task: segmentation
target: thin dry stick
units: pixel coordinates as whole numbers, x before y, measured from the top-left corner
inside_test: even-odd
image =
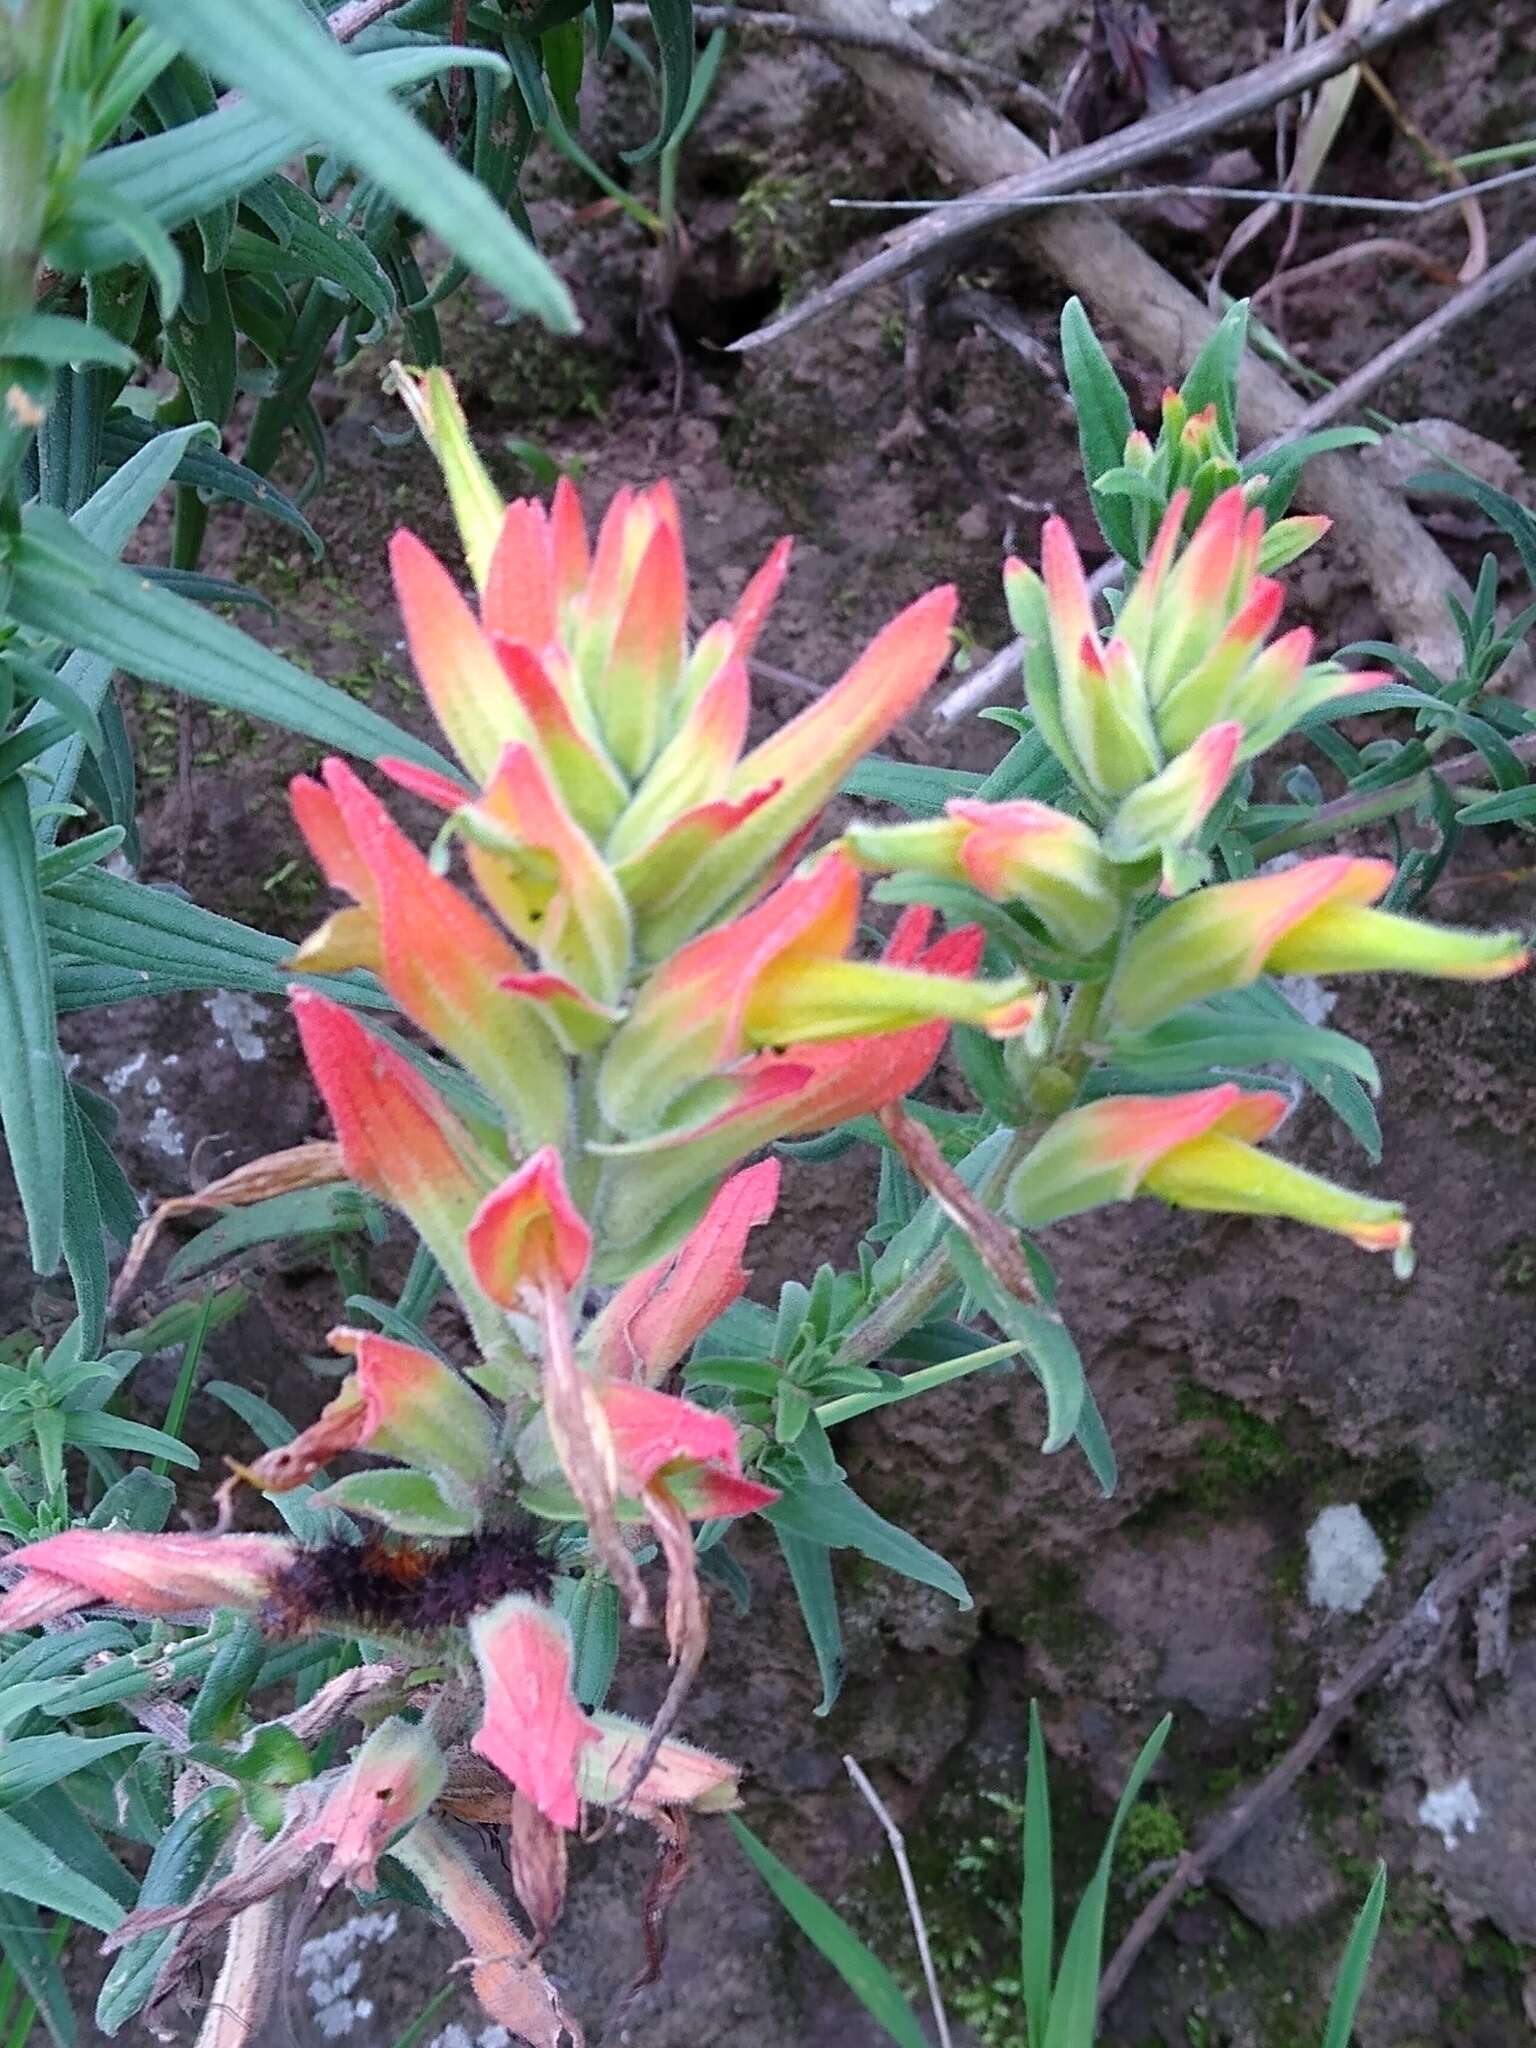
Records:
[[[764,31],[805,41],[870,50],[910,63],[947,79],[974,84],[1018,100],[1053,130],[1064,126],[1061,110],[1048,94],[1000,66],[926,45],[917,47],[899,31],[847,30],[806,20],[795,14],[737,5],[695,5],[692,19],[698,27]],[[650,8],[636,0],[622,0],[613,13],[619,23],[650,21]]]
[[[1069,193],[1098,183],[1215,134],[1349,67],[1369,52],[1430,21],[1450,0],[1387,0],[1369,24],[1323,37],[1309,48],[1282,55],[1233,80],[1207,90],[1113,134],[1028,169],[987,182],[962,210],[943,208],[904,229],[885,250],[730,347],[739,353],[763,347],[878,283],[889,280],[1012,216],[1022,203],[1043,194]],[[914,34],[905,40],[922,48],[924,40]]]
[[[403,0],[347,0],[349,2],[328,15],[327,24],[334,40],[340,43],[346,43],[388,13],[403,4]]]
[[[1426,1667],[1440,1651],[1454,1625],[1462,1602],[1481,1582],[1536,1539],[1536,1509],[1513,1513],[1432,1579],[1409,1611],[1372,1643],[1334,1685],[1320,1688],[1320,1709],[1298,1739],[1261,1782],[1229,1805],[1196,1851],[1183,1853],[1174,1871],[1131,1926],[1101,1977],[1098,2010],[1104,2012],[1122,1987],[1136,1959],[1185,1892],[1200,1885],[1211,1868],[1307,1769],[1362,1694],[1379,1683]]]
[[[1017,237],[1032,259],[1082,296],[1096,319],[1120,331],[1139,357],[1176,383],[1217,325],[1209,310],[1136,242],[1094,207],[1071,205],[1021,217]],[[1371,475],[1366,465],[1325,454],[1309,466],[1304,483],[1308,506],[1333,516],[1336,542],[1368,581],[1392,636],[1434,666],[1455,660],[1457,641],[1442,600],[1448,590],[1470,606],[1472,593],[1399,495]],[[878,54],[849,50],[844,58],[902,134],[928,153],[966,189],[1054,167],[1030,139],[994,109],[945,83]],[[1305,402],[1273,367],[1250,352],[1239,387],[1239,417],[1245,443],[1287,431]],[[890,26],[884,0],[793,0],[792,11],[847,27]]]
[[[901,1831],[863,1769],[852,1756],[845,1755],[843,1761],[850,1778],[877,1818],[885,1832],[900,1879],[933,2012],[940,2048],[953,2048],[947,2018],[932,1958],[925,1921]]]
[[[1329,391],[1310,404],[1281,435],[1273,436],[1253,452],[1258,458],[1269,454],[1289,441],[1315,431],[1354,409],[1364,398],[1412,360],[1440,341],[1461,322],[1482,312],[1536,271],[1536,239],[1534,235],[1484,273],[1476,282],[1460,290]]]

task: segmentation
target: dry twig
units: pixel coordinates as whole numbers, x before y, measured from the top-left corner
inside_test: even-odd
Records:
[[[1324,455],[1308,466],[1304,490],[1310,505],[1333,516],[1336,539],[1369,581],[1392,636],[1436,668],[1455,660],[1457,642],[1442,601],[1448,591],[1470,605],[1466,583],[1398,495],[1341,455]],[[1216,325],[1208,309],[1128,236],[1094,209],[1070,205],[1021,220],[1017,231],[1032,255],[1083,296],[1095,314],[1119,329],[1172,381],[1182,376]],[[1067,157],[1047,161],[1027,137],[990,108],[969,101],[945,84],[880,56],[853,51],[846,58],[898,126],[966,184],[1002,181],[1012,191],[1054,174]],[[1255,441],[1290,431],[1305,403],[1274,367],[1249,353],[1238,394],[1243,438]],[[879,0],[797,0],[797,10],[847,27],[889,19]],[[1388,0],[1366,33],[1398,32],[1431,16],[1440,0],[1419,0],[1410,14],[1403,0]],[[1109,138],[1115,147],[1140,131],[1128,130]]]
[[[860,1765],[852,1756],[845,1755],[843,1761],[850,1778],[875,1815],[886,1835],[899,1876],[928,1992],[940,2048],[951,2048],[951,2035],[932,1956],[925,1920],[902,1834],[894,1818]]]
[[[1196,1850],[1183,1853],[1173,1872],[1136,1919],[1103,1972],[1098,2007],[1103,2013],[1118,1993],[1141,1951],[1187,1891],[1200,1885],[1213,1866],[1307,1769],[1364,1692],[1426,1667],[1436,1658],[1452,1630],[1464,1599],[1536,1538],[1536,1509],[1512,1513],[1433,1578],[1407,1613],[1368,1646],[1336,1683],[1320,1688],[1318,1712],[1288,1751],[1259,1784],[1231,1802]]]
[[[1215,134],[1357,63],[1365,54],[1430,21],[1449,0],[1387,0],[1369,25],[1338,31],[1297,52],[1288,53],[1095,142],[1003,174],[991,173],[963,210],[940,209],[905,228],[886,249],[731,346],[738,353],[760,348],[878,283],[888,281],[945,250],[1008,219],[1026,202],[1041,195],[1076,192]],[[867,27],[849,8],[817,7],[815,17],[845,30]],[[914,30],[903,39],[911,47],[929,47]]]

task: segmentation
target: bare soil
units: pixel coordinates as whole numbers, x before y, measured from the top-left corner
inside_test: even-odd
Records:
[[[844,1900],[876,1947],[911,1980],[910,1942],[873,1821],[847,1788],[840,1757],[857,1755],[908,1826],[953,2007],[992,2048],[1022,2040],[1007,1997],[1026,1703],[1039,1699],[1056,1765],[1065,1876],[1084,1872],[1129,1759],[1163,1710],[1177,1715],[1152,1827],[1116,1887],[1111,1933],[1129,1919],[1155,1866],[1293,1738],[1325,1684],[1459,1545],[1532,1488],[1536,1194],[1530,989],[1344,988],[1332,1019],[1380,1054],[1385,1162],[1375,1171],[1315,1106],[1286,1135],[1295,1157],[1413,1201],[1422,1261],[1411,1285],[1333,1239],[1134,1205],[1053,1232],[1065,1303],[1118,1449],[1123,1483],[1106,1504],[1071,1457],[1043,1460],[1034,1383],[1003,1372],[852,1426],[838,1442],[858,1489],[957,1563],[976,1597],[972,1613],[846,1559],[840,1567],[851,1677],[835,1713],[817,1720],[815,1670],[775,1553],[749,1536],[750,1616],[720,1598],[688,1732],[750,1762],[746,1816],[806,1877]],[[685,375],[675,416],[669,356],[636,326],[649,272],[645,239],[553,158],[540,160],[532,213],[588,319],[588,339],[566,351],[466,300],[445,321],[447,353],[492,466],[510,492],[525,483],[503,439],[520,435],[587,469],[589,501],[666,472],[683,499],[697,612],[717,616],[782,530],[800,534],[793,576],[762,653],[817,687],[895,610],[937,580],[956,580],[979,655],[1006,636],[998,573],[1005,546],[1030,554],[1048,508],[1092,542],[1071,419],[1056,385],[973,323],[933,324],[922,423],[909,419],[902,373],[908,302],[882,293],[748,361],[719,349],[861,246],[867,222],[825,205],[837,193],[891,198],[934,190],[933,172],[877,126],[829,54],[789,44],[732,58],[685,159],[681,196],[692,252],[672,309]],[[1107,2038],[1122,2045],[1311,2042],[1346,1926],[1379,1856],[1392,1872],[1391,1902],[1359,2036],[1368,2048],[1503,2048],[1531,2038],[1536,1903],[1536,1650],[1519,1596],[1506,1672],[1476,1681],[1464,1638],[1434,1671],[1370,1698],[1281,1813],[1173,1917],[1116,2006]],[[328,389],[332,474],[313,510],[328,547],[317,565],[276,526],[215,521],[215,561],[278,603],[277,645],[418,726],[383,564],[386,536],[402,521],[450,551],[434,473],[380,395],[372,357]],[[114,1095],[134,1184],[160,1196],[322,1127],[281,1009],[190,997],[99,1014],[70,1027],[81,1075]],[[881,2039],[787,1926],[716,1823],[674,1913],[668,1969],[611,2037],[655,2048],[852,2048]],[[132,693],[146,787],[143,874],[266,929],[297,934],[315,920],[315,888],[286,815],[285,781],[315,750],[194,709],[190,787],[177,785],[175,718],[151,692]],[[1462,6],[1380,67],[1403,109],[1449,155],[1528,134],[1536,107],[1536,16],[1503,3]],[[1391,417],[1448,416],[1532,458],[1536,297],[1526,292],[1381,394]],[[336,1313],[338,1280],[320,1254],[250,1261],[251,1309],[211,1344],[211,1367],[306,1417],[326,1394],[307,1364]],[[593,2030],[638,1965],[646,1844],[628,1838],[579,1853],[553,1963]],[[1339,375],[1436,303],[1443,289],[1409,268],[1362,262],[1288,292],[1274,319],[1301,360]],[[391,2043],[440,1982],[451,1948],[408,1918],[327,2006],[308,1976],[293,2000],[300,2038]],[[921,24],[937,40],[1057,83],[1083,40],[1089,8],[1061,0],[944,0]],[[852,1252],[870,1189],[840,1165],[794,1168],[753,1292]],[[1305,1599],[1305,1531],[1322,1506],[1358,1501],[1388,1547],[1388,1576],[1360,1615],[1323,1615]],[[1164,14],[1200,84],[1257,59],[1276,33],[1273,8],[1186,0]],[[1334,190],[1426,191],[1421,161],[1382,106],[1362,95],[1328,173]],[[1503,833],[1440,896],[1443,916],[1530,922],[1535,901],[1521,841]],[[996,294],[1050,347],[1060,295],[998,236],[967,254],[961,284]],[[1293,576],[1294,606],[1330,645],[1390,631],[1320,550]],[[643,128],[644,105],[617,61],[588,87],[590,144],[607,162]],[[1146,220],[1146,239],[1181,276],[1203,278],[1238,209],[1200,229]],[[904,757],[988,765],[1007,736],[980,720],[942,743],[915,727],[893,743]],[[1417,1818],[1424,1794],[1467,1776],[1481,1808],[1477,1830],[1447,1843]],[[239,1438],[227,1413],[200,1396],[189,1427],[212,1461]],[[1107,339],[1144,413],[1158,397],[1131,335]],[[3,1280],[9,1321],[48,1316],[12,1254]],[[1298,255],[1317,256],[1359,232],[1309,217]],[[793,713],[805,693],[786,682],[759,691],[764,720]],[[481,2034],[466,1987],[435,2023]],[[1496,253],[1509,245],[1517,199],[1488,207]],[[1464,568],[1492,543],[1457,529],[1445,542]],[[1230,139],[1273,166],[1272,125]],[[1422,242],[1459,263],[1453,216]],[[1263,282],[1273,238],[1232,279]],[[643,1667],[627,1681],[637,1711],[655,1696]]]

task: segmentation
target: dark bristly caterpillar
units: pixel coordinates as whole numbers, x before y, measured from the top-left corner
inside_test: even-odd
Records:
[[[461,1626],[508,1594],[522,1593],[547,1602],[557,1572],[530,1525],[503,1527],[433,1545],[369,1535],[361,1544],[338,1539],[298,1551],[271,1591],[257,1618],[264,1633],[280,1639],[322,1630],[421,1635]]]

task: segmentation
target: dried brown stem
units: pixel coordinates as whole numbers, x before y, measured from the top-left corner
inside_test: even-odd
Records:
[[[1444,9],[1449,0],[1386,0],[1369,23],[1322,37],[1305,49],[1281,55],[1243,75],[1195,95],[1118,132],[1026,168],[988,175],[963,209],[940,209],[899,232],[884,251],[731,346],[740,352],[761,347],[874,285],[891,279],[1007,219],[1037,197],[1081,190],[1213,135],[1359,62],[1367,53],[1424,24]],[[847,11],[817,6],[814,15],[845,30],[866,25],[848,18]],[[927,47],[915,31],[903,39],[911,46]]]
[[[404,0],[347,0],[349,2],[327,15],[327,24],[334,40],[341,44],[349,41],[365,29],[402,4]]]
[[[1212,313],[1129,236],[1092,207],[1068,205],[1019,218],[1014,230],[1031,255],[1082,296],[1095,314],[1127,336],[1137,353],[1174,382],[1181,378],[1216,324]],[[1303,489],[1310,505],[1333,516],[1336,540],[1368,580],[1393,636],[1435,667],[1455,659],[1456,642],[1443,606],[1447,591],[1471,603],[1464,582],[1400,497],[1357,462],[1326,454],[1308,466]],[[927,150],[965,186],[1001,182],[1010,191],[1038,188],[1031,181],[1055,178],[1068,156],[1048,160],[1021,132],[990,107],[969,100],[945,83],[873,53],[850,51],[846,59],[905,138]],[[1239,416],[1245,441],[1290,432],[1305,403],[1272,365],[1248,353],[1239,388]],[[795,11],[843,26],[890,25],[880,0],[796,0]],[[1399,33],[1430,18],[1441,0],[1387,0],[1363,35]],[[1106,148],[1154,129],[1166,148],[1168,115],[1110,137]],[[1334,61],[1349,61],[1330,37],[1302,55],[1311,64],[1329,47]],[[1174,118],[1212,102],[1209,93],[1170,111]],[[1260,67],[1273,85],[1274,67]]]
[[[1536,1509],[1514,1512],[1433,1578],[1407,1613],[1368,1646],[1336,1683],[1320,1688],[1318,1712],[1284,1756],[1256,1786],[1239,1796],[1220,1815],[1198,1848],[1181,1856],[1174,1871],[1133,1923],[1100,1978],[1099,2010],[1104,2012],[1123,1986],[1136,1959],[1186,1892],[1200,1885],[1211,1868],[1307,1769],[1362,1695],[1376,1685],[1426,1667],[1440,1651],[1455,1624],[1462,1602],[1491,1574],[1536,1539]]]

